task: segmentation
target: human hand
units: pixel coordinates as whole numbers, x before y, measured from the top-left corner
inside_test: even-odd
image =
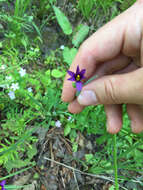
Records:
[[[62,95],[62,100],[70,103],[68,108],[70,112],[74,113],[78,113],[82,111],[85,106],[92,105],[104,104],[107,117],[107,130],[111,133],[117,133],[121,129],[122,123],[122,109],[121,105],[126,102],[127,106],[127,111],[131,121],[132,132],[138,133],[143,130],[143,67],[142,69],[143,63],[143,0],[138,0],[135,4],[126,11],[107,24],[101,28],[82,44],[70,68],[71,71],[75,71],[78,64],[81,69],[86,69],[86,75],[87,79],[98,73],[99,78],[95,80],[83,87],[81,93],[77,99],[75,99],[75,90],[72,86],[71,82],[67,80],[68,74],[65,78]],[[85,99],[83,99],[83,95],[86,91],[89,96],[85,95]],[[107,74],[109,76],[102,76]],[[118,74],[121,72],[123,74]],[[112,72],[108,71],[112,70]]]

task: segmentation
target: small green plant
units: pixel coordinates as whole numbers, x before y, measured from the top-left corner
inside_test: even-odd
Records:
[[[31,3],[31,0],[25,0],[27,1],[21,0],[23,1],[17,0],[16,0],[15,4],[14,13],[10,15],[2,11],[0,11],[0,20],[6,24],[7,26],[7,30],[4,34],[7,40],[6,39],[5,48],[6,46],[9,50],[9,45],[12,49],[13,48],[17,46],[24,46],[25,50],[29,45],[29,39],[26,34],[26,32],[30,32],[36,30],[36,31],[38,34],[41,41],[42,41],[40,31],[36,25],[33,20],[33,16],[27,14],[27,10],[29,7]]]
[[[30,4],[33,2],[30,0],[16,0],[15,3],[14,16],[16,17],[20,17],[24,16],[24,15],[26,11],[30,6]]]
[[[94,4],[94,0],[79,0],[78,5],[78,6],[82,13],[85,18],[88,19],[90,16],[91,15]]]

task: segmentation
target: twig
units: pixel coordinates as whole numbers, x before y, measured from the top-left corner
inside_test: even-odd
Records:
[[[54,162],[52,160],[55,160],[54,159],[54,155],[52,149],[52,142],[50,142],[50,150],[52,159],[51,158],[51,163],[51,167],[54,167]]]
[[[70,152],[68,153],[72,153],[72,149],[68,143],[67,143],[65,139],[60,136],[58,137],[64,142],[66,146],[68,151]]]
[[[49,161],[53,162],[59,165],[63,166],[67,168],[75,171],[80,173],[84,175],[88,175],[89,176],[103,179],[108,180],[112,182],[113,182],[115,181],[110,178],[105,176],[103,176],[97,175],[84,172],[81,171],[77,169],[72,167],[59,162],[46,157],[43,158]]]
[[[73,168],[73,173],[75,181],[77,186],[77,190],[79,190],[78,182],[76,177],[75,170]]]
[[[46,140],[47,141],[43,144],[42,149],[40,152],[38,159],[39,161],[41,157],[41,155],[42,155],[46,145],[49,140],[50,139]]]
[[[114,179],[112,179],[112,178],[100,175],[97,175],[89,173],[83,172],[77,169],[72,167],[59,162],[46,157],[43,158],[49,161],[53,162],[57,164],[65,167],[75,172],[75,171],[81,173],[83,175],[87,175],[93,177],[102,179],[110,181],[114,183]],[[120,185],[121,188],[125,190],[129,190],[125,188]]]
[[[62,174],[62,170],[60,173],[62,179],[63,187],[65,188],[66,187],[65,184]]]

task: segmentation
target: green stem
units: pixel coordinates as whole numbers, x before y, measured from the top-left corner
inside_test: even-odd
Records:
[[[87,85],[89,83],[98,77],[98,75],[94,75],[94,76],[84,83],[83,86]],[[76,94],[77,97],[80,93],[80,91],[77,91]]]
[[[113,137],[114,149],[113,153],[114,163],[114,171],[115,175],[114,173],[115,177],[115,190],[119,190],[118,177],[118,173],[117,160],[117,153],[116,140],[116,134],[114,134]]]
[[[84,86],[91,82],[99,76],[97,75],[95,75],[92,77],[87,81],[82,85]]]

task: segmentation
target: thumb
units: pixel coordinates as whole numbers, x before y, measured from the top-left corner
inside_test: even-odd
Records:
[[[85,106],[91,105],[106,104],[117,104],[128,103],[139,104],[143,104],[143,67],[132,72],[124,74],[119,74],[104,76],[100,78],[93,81],[87,85],[83,87],[81,92],[77,99],[78,103]]]

